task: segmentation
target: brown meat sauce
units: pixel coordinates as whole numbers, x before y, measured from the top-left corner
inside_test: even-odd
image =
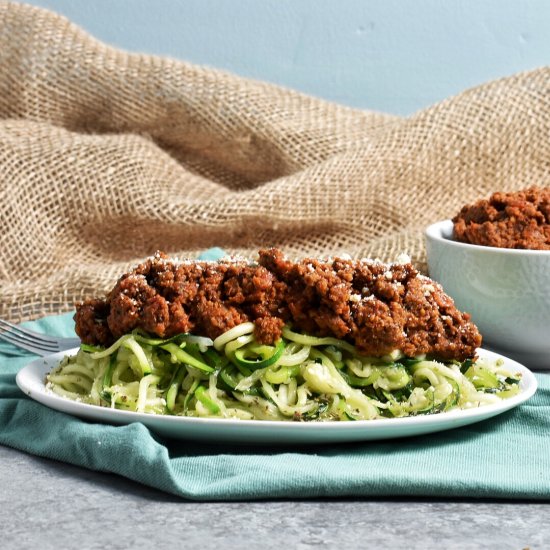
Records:
[[[487,200],[480,200],[470,205],[465,205],[453,220],[455,240],[471,244],[502,248],[544,250],[550,250],[550,188],[540,188],[532,187],[525,190],[510,193],[496,192]]]
[[[482,339],[468,314],[459,312],[439,284],[419,274],[410,263],[388,265],[378,261],[337,259],[325,261],[310,259],[292,262],[276,249],[260,250],[258,262],[172,262],[161,252],[121,277],[104,300],[90,299],[78,304],[75,317],[77,333],[85,343],[107,345],[117,338],[135,329],[141,329],[153,335],[167,337],[180,333],[189,332],[214,338],[242,322],[251,321],[255,322],[255,336],[261,343],[272,343],[279,339],[284,323],[290,323],[295,330],[318,336],[334,336],[352,343],[365,355],[380,356],[397,349],[410,357],[422,354],[437,358],[462,360],[473,357]]]

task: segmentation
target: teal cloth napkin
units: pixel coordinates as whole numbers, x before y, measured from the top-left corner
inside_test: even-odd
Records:
[[[100,471],[116,473],[139,482],[188,499],[201,500],[244,500],[266,498],[297,498],[359,496],[416,496],[525,499],[550,499],[550,374],[537,374],[539,388],[535,396],[525,404],[498,417],[462,428],[425,436],[388,441],[304,447],[264,447],[205,444],[161,438],[139,423],[122,426],[105,425],[82,420],[50,409],[26,397],[16,386],[15,373],[36,356],[28,354],[7,355],[8,347],[0,347],[0,443],[30,453]],[[72,314],[48,317],[26,324],[29,328],[60,336],[74,336]]]

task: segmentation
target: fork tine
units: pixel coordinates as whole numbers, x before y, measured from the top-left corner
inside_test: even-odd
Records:
[[[13,333],[9,331],[0,331],[0,336],[8,340],[12,343],[17,345],[18,343],[25,344],[32,347],[46,351],[53,352],[59,350],[59,346],[54,342],[46,342],[36,341],[29,337],[22,336],[16,333]]]
[[[26,341],[22,341],[16,338],[14,338],[6,332],[0,332],[0,340],[3,340],[15,346],[26,350],[41,356],[46,356],[58,350],[51,349],[45,349],[32,344]]]
[[[14,325],[4,320],[0,319],[0,339],[1,339],[15,346],[40,355],[47,355],[61,351],[69,350],[80,346],[81,342],[79,338],[69,337],[53,337]]]
[[[4,331],[11,332],[27,339],[30,339],[32,344],[36,342],[42,342],[46,344],[56,344],[56,339],[55,339],[43,334],[15,325],[4,320],[0,319],[0,335]]]
[[[32,336],[25,333],[25,331],[15,330],[18,328],[6,330],[1,323],[0,326],[0,335],[6,335],[12,343],[16,343],[20,342],[37,348],[52,352],[60,350],[58,342],[52,339],[51,340],[41,339],[37,339]]]

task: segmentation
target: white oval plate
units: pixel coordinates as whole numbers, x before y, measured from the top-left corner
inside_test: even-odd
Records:
[[[311,444],[377,440],[414,436],[456,428],[484,420],[514,408],[527,400],[535,393],[537,386],[536,378],[526,367],[512,360],[486,350],[478,350],[480,357],[503,358],[511,372],[522,372],[521,391],[518,395],[498,403],[471,409],[453,411],[431,415],[400,418],[342,422],[309,422],[212,419],[139,413],[119,410],[81,403],[59,396],[46,387],[45,378],[48,372],[59,364],[64,355],[77,353],[75,349],[32,361],[17,374],[16,381],[20,389],[31,398],[53,409],[92,421],[121,425],[140,422],[155,432],[168,437],[204,441],[213,443],[226,442],[257,444]]]

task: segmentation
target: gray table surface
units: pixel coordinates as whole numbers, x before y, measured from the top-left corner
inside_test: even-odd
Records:
[[[550,548],[550,503],[417,499],[351,499],[214,503],[185,501],[114,475],[96,472],[25,454],[16,450],[0,446],[0,548],[4,550],[45,549],[138,549],[142,548],[227,549],[255,548],[268,549],[304,549],[317,546],[326,548],[421,549],[487,549],[541,550]]]

